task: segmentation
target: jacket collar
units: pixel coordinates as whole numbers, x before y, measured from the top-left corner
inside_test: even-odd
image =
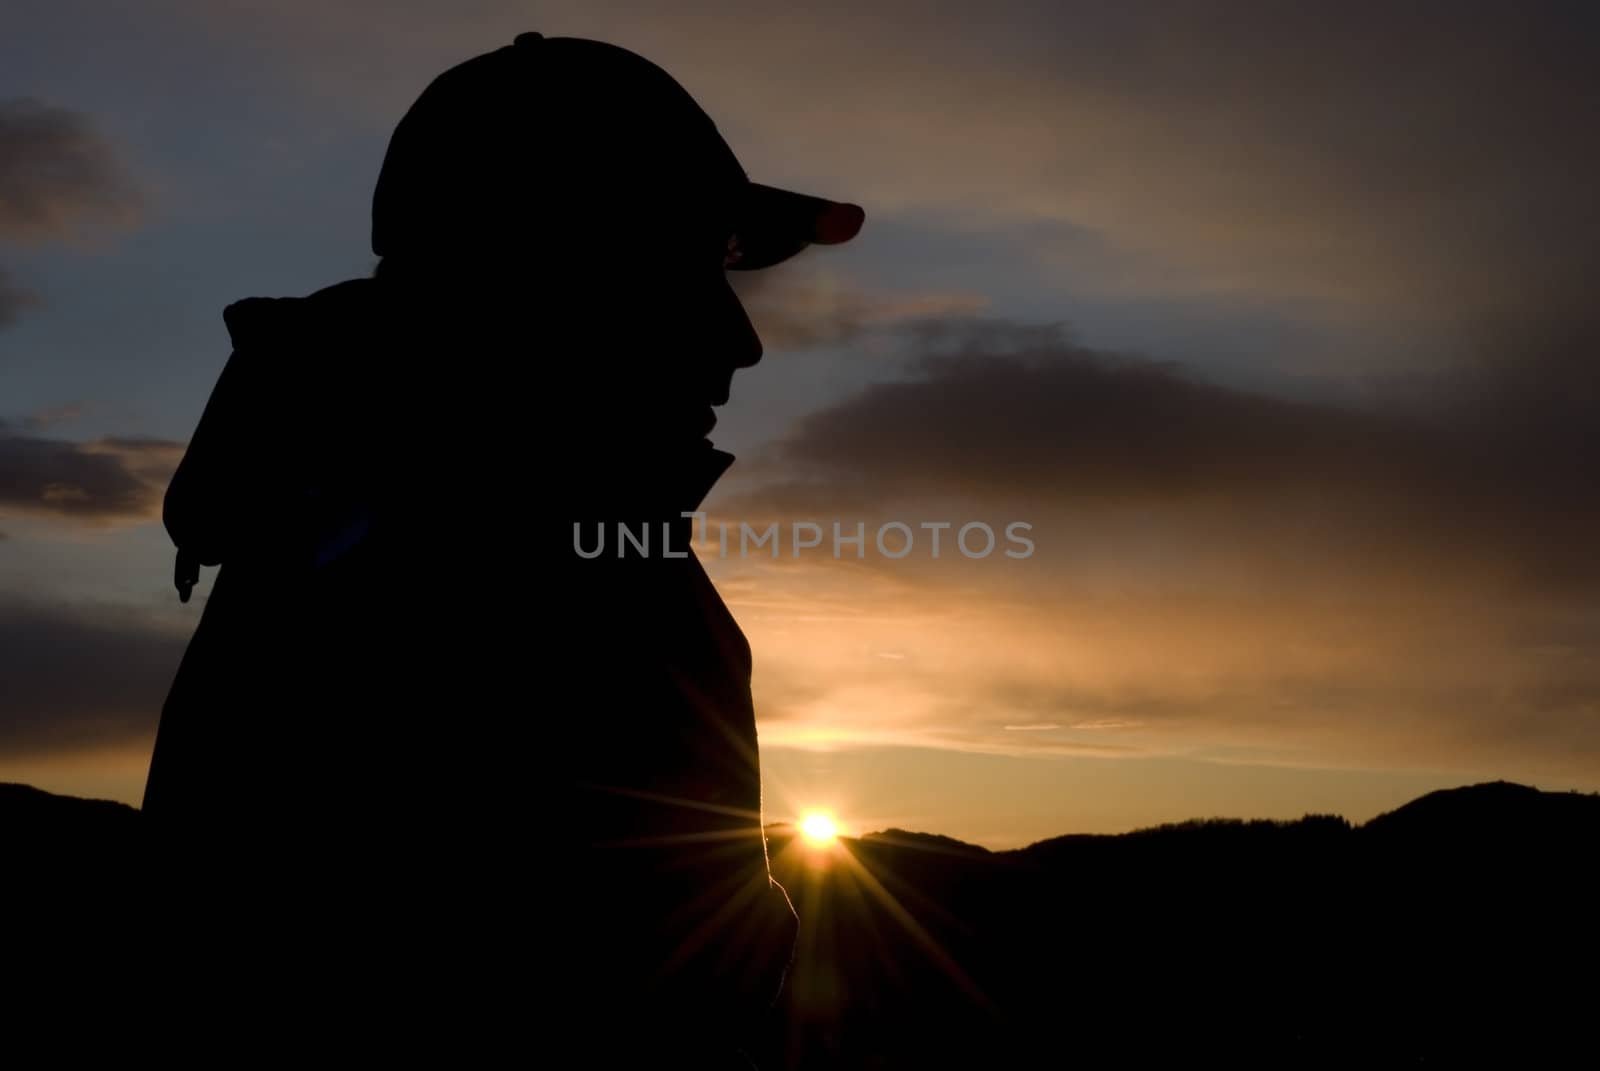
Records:
[[[706,496],[735,460],[735,455],[708,445],[696,453],[684,474],[681,492],[684,512],[691,512],[699,510]]]
[[[570,517],[591,534],[596,523],[609,533],[614,525],[627,525],[633,530],[660,532],[663,523],[671,533],[671,545],[677,549],[690,547],[695,526],[693,514],[699,511],[709,492],[735,460],[734,455],[705,443],[691,449],[686,456],[675,456],[669,461],[656,459],[658,468],[635,469],[629,476],[634,489],[612,497],[605,493],[605,477],[577,470],[567,474],[575,481],[579,504]]]

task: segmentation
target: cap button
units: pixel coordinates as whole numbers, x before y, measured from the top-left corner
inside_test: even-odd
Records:
[[[544,39],[542,33],[529,31],[518,34],[514,39],[514,44],[520,46],[526,46],[536,44]]]

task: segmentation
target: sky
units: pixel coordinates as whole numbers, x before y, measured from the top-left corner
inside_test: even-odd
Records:
[[[12,0],[0,55],[0,779],[138,804],[163,697],[204,602],[177,603],[159,499],[229,350],[220,310],[240,297],[301,295],[370,271],[370,195],[392,126],[432,76],[523,31],[611,40],[659,62],[701,102],[754,180],[860,203],[867,219],[859,238],[735,280],[767,355],[737,377],[715,439],[739,459],[705,505],[713,525],[819,524],[825,545],[805,553],[701,555],[750,640],[769,820],[831,807],[850,831],[911,827],[1005,848],[1063,832],[1114,831],[1192,817],[1340,813],[1359,821],[1434,788],[1502,777],[1550,788],[1600,789],[1600,591],[1595,274],[1600,265],[1600,19],[1587,4],[907,3],[781,5],[200,2],[157,0],[133,8]],[[998,550],[970,558],[951,545],[961,526],[982,522],[999,534]],[[903,558],[880,552],[873,535],[895,521],[914,537]],[[828,553],[832,523],[866,532],[865,552]],[[1024,524],[1031,554],[1006,556],[1009,524]],[[937,558],[924,525],[951,524]]]

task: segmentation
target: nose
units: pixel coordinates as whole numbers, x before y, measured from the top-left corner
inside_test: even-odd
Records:
[[[713,381],[710,385],[711,404],[717,406],[725,405],[730,398],[732,378],[738,370],[758,364],[764,353],[762,341],[737,295],[724,278],[722,285],[722,298],[714,336],[711,340],[712,351],[708,356],[714,369]]]
[[[761,340],[751,324],[747,333],[741,341],[741,345],[733,352],[733,364],[736,369],[749,368],[759,363],[765,353]]]
[[[653,296],[656,302],[649,307],[656,316],[620,322],[617,327],[629,338],[639,337],[638,350],[646,353],[659,347],[646,340],[649,332],[665,324],[678,360],[663,363],[649,362],[645,365],[664,391],[693,398],[697,404],[724,405],[729,401],[732,379],[738,370],[755,366],[764,356],[764,346],[740,299],[724,277],[714,283],[702,276],[704,281],[691,288],[662,286]]]

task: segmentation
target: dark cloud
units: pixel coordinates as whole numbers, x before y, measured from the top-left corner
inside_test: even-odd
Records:
[[[125,225],[138,217],[142,197],[110,145],[83,114],[25,97],[0,101],[0,239],[35,241],[69,237],[85,220],[105,225]]]
[[[724,507],[733,513],[859,515],[864,508],[883,516],[896,503],[959,498],[1002,505],[1035,516],[1046,511],[1094,512],[1131,507],[1170,512],[1161,521],[1179,541],[1199,511],[1220,516],[1241,544],[1267,556],[1311,541],[1349,557],[1427,558],[1471,568],[1490,564],[1534,582],[1600,579],[1590,548],[1600,540],[1600,501],[1592,493],[1592,475],[1600,465],[1600,446],[1591,432],[1600,409],[1588,363],[1569,353],[1527,361],[1514,376],[1499,366],[1480,383],[1459,382],[1429,407],[1366,412],[1245,392],[1191,378],[1172,365],[1096,352],[1073,343],[1058,326],[971,320],[926,323],[908,330],[916,374],[873,387],[807,417],[760,462],[772,483]]]
[[[104,608],[76,612],[12,602],[0,610],[0,678],[5,681],[4,701],[0,703],[0,752],[12,759],[135,743],[153,738],[161,707],[184,650],[185,637],[126,611]]]
[[[182,454],[183,444],[159,439],[111,438],[80,442],[17,434],[0,425],[0,511],[24,512],[96,523],[152,519],[158,516],[166,483]]]
[[[852,474],[898,495],[949,493],[992,497],[1042,493],[1078,498],[1165,497],[1269,488],[1311,479],[1323,484],[1359,479],[1396,433],[1381,422],[1312,405],[1247,394],[1187,378],[1170,365],[1098,354],[1061,338],[1038,343],[1036,330],[1023,334],[1005,323],[974,323],[957,351],[922,355],[915,378],[874,385],[852,399],[806,417],[780,450],[783,458],[800,469]]]
[[[0,268],[0,330],[11,325],[23,310],[38,304],[39,300],[37,295],[16,283],[4,268]]]

